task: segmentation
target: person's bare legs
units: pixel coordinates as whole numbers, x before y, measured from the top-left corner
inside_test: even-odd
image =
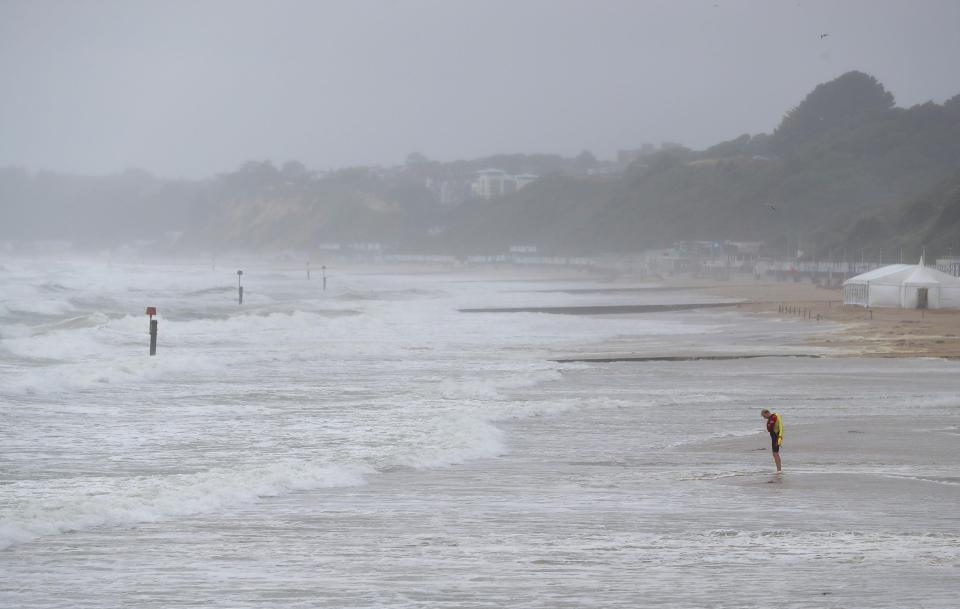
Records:
[[[776,465],[777,473],[781,472],[781,460],[779,452],[776,452],[772,454]]]

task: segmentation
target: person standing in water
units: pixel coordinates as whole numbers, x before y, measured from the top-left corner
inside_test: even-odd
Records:
[[[779,452],[782,443],[783,433],[783,427],[782,420],[779,414],[772,412],[767,409],[763,409],[760,414],[766,421],[766,428],[770,435],[771,439],[773,457],[776,465],[777,472],[781,472],[781,460]]]

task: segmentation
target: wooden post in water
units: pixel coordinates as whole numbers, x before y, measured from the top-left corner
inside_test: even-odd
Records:
[[[149,326],[150,341],[149,356],[155,356],[156,354],[158,327],[158,321],[152,318],[157,314],[155,307],[146,307],[146,314],[150,317]]]
[[[322,290],[325,291],[327,286],[327,281],[325,273],[326,268],[325,264],[321,266],[322,276]]]
[[[239,305],[243,305],[243,288],[241,284],[241,278],[243,274],[243,270],[237,270],[238,282],[238,299]]]

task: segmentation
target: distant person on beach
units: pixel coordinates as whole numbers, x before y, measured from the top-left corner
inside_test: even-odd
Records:
[[[783,427],[780,415],[767,409],[763,409],[760,414],[766,421],[766,428],[770,435],[771,439],[773,457],[776,465],[777,472],[781,472],[781,459],[779,453],[783,435]]]

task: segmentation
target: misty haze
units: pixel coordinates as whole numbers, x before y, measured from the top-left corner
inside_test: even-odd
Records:
[[[533,607],[784,607],[955,608],[960,582],[960,117],[960,4],[952,0],[901,1],[743,0],[422,0],[298,1],[0,0],[0,607]]]

